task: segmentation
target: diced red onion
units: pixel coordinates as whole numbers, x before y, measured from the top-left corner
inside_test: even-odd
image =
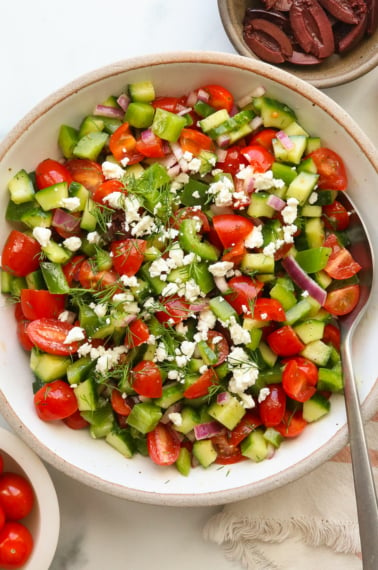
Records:
[[[193,107],[198,100],[198,96],[197,91],[192,91],[188,94],[186,102],[187,106],[192,107]]]
[[[77,217],[62,209],[58,208],[54,210],[54,212],[52,220],[52,224],[54,228],[62,230],[69,233],[73,233],[79,230],[80,224],[80,218]]]
[[[214,276],[214,281],[216,286],[221,293],[224,293],[229,290],[229,287],[225,277],[216,276],[215,278]]]
[[[199,89],[197,95],[199,101],[206,102],[206,103],[208,102],[210,97],[209,93],[202,89]]]
[[[96,105],[94,112],[95,115],[100,116],[111,118],[123,119],[124,117],[124,111],[121,109],[110,106],[102,105]]]
[[[259,97],[263,96],[266,92],[266,88],[264,86],[260,85],[261,86],[257,86],[251,93],[251,97]]]
[[[276,138],[280,141],[282,145],[286,150],[290,150],[294,147],[294,143],[293,142],[290,138],[285,132],[281,130],[276,133]]]
[[[232,117],[237,114],[239,110],[237,106],[235,105],[233,105],[233,106],[229,114],[230,114],[231,118]]]
[[[253,131],[254,131],[263,125],[263,121],[262,117],[258,116],[253,117],[249,124]]]
[[[200,312],[207,309],[209,307],[209,303],[208,299],[203,299],[203,300],[193,303],[192,302],[189,306],[189,310],[193,312]]]
[[[229,392],[222,392],[217,395],[217,399],[216,400],[218,404],[223,405],[230,401],[231,396],[230,396]]]
[[[216,151],[217,161],[222,163],[223,162],[224,162],[227,156],[227,151],[226,149],[222,149],[217,147]]]
[[[216,421],[212,421],[199,424],[194,426],[194,432],[196,441],[197,440],[207,439],[220,434],[223,432],[223,426]]]
[[[179,160],[179,164],[181,171],[185,173],[189,170],[189,166],[188,161],[183,158],[180,158]]]
[[[255,180],[253,176],[250,176],[243,181],[243,191],[248,195],[252,194],[254,192],[255,186]]]
[[[117,98],[117,102],[123,111],[126,111],[130,102],[130,98],[124,93]]]
[[[167,169],[167,173],[170,178],[174,178],[180,174],[181,170],[181,169],[180,165],[176,163],[177,164],[175,164]]]
[[[221,148],[223,149],[228,147],[230,143],[231,139],[229,135],[227,134],[222,134],[224,135],[219,135],[216,140],[217,145]]]
[[[181,110],[177,112],[177,115],[181,116],[189,113],[193,110],[192,109],[191,107],[185,107],[181,109],[179,109]]]
[[[286,206],[286,202],[284,200],[277,196],[273,194],[270,194],[267,200],[267,204],[275,210],[280,211]]]
[[[144,129],[146,130],[141,131],[140,136],[142,141],[147,144],[155,141],[155,136],[153,132],[150,128]]]
[[[263,86],[257,86],[253,91],[242,97],[237,101],[237,104],[239,108],[243,108],[244,107],[250,103],[254,97],[259,97],[265,94],[266,90]]]
[[[177,160],[174,154],[170,152],[163,157],[158,159],[155,159],[155,161],[159,162],[161,165],[168,169],[177,164]]]
[[[183,152],[181,147],[178,143],[174,142],[172,142],[171,144],[170,142],[170,147],[172,151],[172,152],[178,161],[183,156]]]
[[[303,290],[307,291],[309,295],[317,301],[323,306],[326,300],[327,296],[326,291],[322,288],[306,273],[292,256],[288,256],[283,258],[281,262],[288,274],[295,283]]]
[[[129,314],[125,316],[122,321],[123,326],[126,326],[133,322],[137,318],[135,314]]]

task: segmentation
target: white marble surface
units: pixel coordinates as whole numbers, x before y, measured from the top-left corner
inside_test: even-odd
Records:
[[[195,49],[208,51],[235,52],[222,27],[218,12],[216,0],[114,0],[106,3],[101,0],[66,0],[62,3],[51,0],[21,0],[7,3],[2,12],[2,30],[0,36],[0,138],[4,136],[33,106],[46,96],[77,76],[112,62],[133,56],[158,52]],[[203,542],[201,533],[204,523],[218,508],[168,508],[133,503],[99,493],[49,468],[57,490],[61,509],[61,533],[55,558],[50,570],[103,570],[109,567],[147,570],[151,567],[167,570],[201,568],[233,569],[241,567],[227,561],[217,546]],[[378,68],[353,83],[325,90],[329,95],[345,108],[377,145]],[[5,421],[0,417],[0,424],[5,426]]]

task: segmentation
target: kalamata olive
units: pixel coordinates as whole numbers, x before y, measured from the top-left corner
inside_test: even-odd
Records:
[[[358,24],[359,18],[354,9],[352,4],[355,4],[355,0],[351,2],[347,0],[319,0],[319,2],[323,7],[328,12],[333,15],[336,19],[342,22],[349,24]]]
[[[319,58],[324,58],[330,56],[334,51],[334,38],[331,24],[325,12],[316,0],[294,0],[290,12],[290,22],[295,37],[298,43],[306,53],[310,53]]]
[[[360,42],[365,33],[367,25],[367,13],[365,12],[362,16],[360,20],[356,25],[349,26],[344,26],[344,34],[343,31],[343,26],[335,27],[335,35],[336,49],[337,53],[343,54],[352,49]]]
[[[366,33],[369,37],[374,33],[377,28],[378,24],[378,0],[365,0],[367,8],[367,23]]]
[[[291,41],[280,27],[265,19],[261,18],[256,18],[250,21],[245,34],[245,40],[254,52],[262,59],[271,63],[281,63],[291,56],[293,51]]]

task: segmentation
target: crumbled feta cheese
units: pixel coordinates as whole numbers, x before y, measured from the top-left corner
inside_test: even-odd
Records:
[[[136,196],[132,195],[125,196],[124,205],[125,213],[126,229],[128,229],[130,224],[136,221],[139,221],[140,217],[139,211],[141,204]]]
[[[258,191],[263,190],[268,190],[272,188],[283,188],[285,183],[282,179],[274,179],[272,170],[269,170],[263,173],[254,173],[254,190],[258,192]]]
[[[118,363],[120,359],[121,355],[127,351],[127,347],[123,346],[117,346],[111,349],[106,350],[98,357],[95,368],[96,372],[105,373],[109,370],[115,367]]]
[[[194,301],[200,296],[201,292],[201,290],[199,286],[194,280],[195,279],[189,279],[189,280],[185,282],[185,297],[189,302],[193,302]]]
[[[230,271],[233,267],[234,266],[233,262],[225,261],[220,261],[208,266],[209,272],[216,277],[222,277],[226,275],[228,271]]]
[[[161,293],[162,296],[165,297],[169,296],[174,295],[178,292],[179,288],[177,284],[175,283],[168,283],[163,289]]]
[[[58,320],[62,322],[67,322],[72,323],[76,317],[75,313],[72,312],[67,310],[65,310],[58,315]]]
[[[65,239],[63,242],[64,247],[68,249],[70,251],[74,252],[81,248],[82,242],[80,238],[76,236],[72,236],[70,237]]]
[[[242,404],[245,409],[251,409],[255,407],[255,402],[252,396],[252,395],[242,392],[237,394]]]
[[[231,368],[233,376],[229,382],[229,390],[234,393],[239,394],[245,392],[250,387],[254,385],[258,377],[258,367],[249,358],[246,352],[241,347],[235,347],[230,352],[228,358],[228,362]]]
[[[233,321],[229,328],[230,333],[232,340],[235,345],[244,344],[248,344],[251,340],[250,334],[248,330],[245,329],[240,325],[233,318]]]
[[[262,226],[255,226],[254,228],[247,237],[244,242],[245,247],[249,249],[258,248],[262,247],[264,241],[263,238],[262,230]]]
[[[172,412],[168,414],[168,416],[169,420],[176,426],[178,427],[182,425],[183,421],[182,415],[180,413],[176,412]]]
[[[191,358],[192,357],[196,347],[196,342],[184,341],[181,346],[180,348],[182,353],[183,354],[189,358]]]
[[[150,234],[157,230],[157,227],[152,216],[148,215],[144,215],[132,228],[131,233],[133,236],[140,237],[147,234]]]
[[[214,195],[215,199],[215,204],[218,206],[228,206],[232,205],[233,201],[233,194],[234,188],[233,183],[228,177],[224,176],[221,180],[214,182],[209,186],[208,191],[208,195]]]
[[[96,245],[97,244],[99,244],[101,240],[101,236],[100,235],[97,231],[93,231],[88,233],[87,236],[88,243]]]
[[[40,227],[38,226],[33,228],[33,233],[32,231],[33,236],[38,242],[42,247],[46,247],[48,244],[50,240],[52,233],[50,229],[48,228]]]
[[[309,204],[312,205],[317,202],[318,197],[318,193],[316,192],[312,192],[309,197],[308,200]]]
[[[63,344],[68,344],[82,340],[85,338],[85,332],[83,328],[76,326],[71,329],[66,336],[63,342]]]
[[[298,227],[294,224],[290,224],[292,225],[284,225],[283,228],[283,236],[284,242],[289,244],[294,242],[294,235],[297,231]]]
[[[177,324],[175,328],[177,333],[183,336],[185,336],[189,329],[188,328],[183,322],[181,322]]]
[[[290,197],[287,201],[287,205],[281,210],[281,214],[284,222],[286,224],[293,224],[297,217],[298,213],[298,206],[299,202],[296,198],[292,197]]]
[[[258,397],[258,403],[260,403],[265,400],[270,393],[270,391],[269,387],[265,387],[260,389]]]
[[[114,191],[103,198],[103,202],[109,205],[111,208],[116,209],[122,209],[124,206],[124,196],[125,196],[122,192],[116,191]]]
[[[119,278],[123,285],[127,287],[136,287],[138,284],[138,280],[135,276],[131,276],[123,275]]]
[[[166,360],[167,360],[168,356],[169,356],[165,346],[163,343],[159,343],[159,344],[156,349],[155,356],[155,360],[158,362],[162,362]]]
[[[80,207],[80,199],[77,197],[68,197],[62,199],[60,205],[64,208],[70,211],[74,211]]]
[[[100,303],[96,305],[95,303],[91,303],[90,306],[94,311],[96,315],[100,318],[104,317],[106,315],[107,309],[107,304],[105,303]]]
[[[125,170],[122,168],[117,164],[110,161],[104,161],[102,164],[102,171],[106,179],[121,179],[125,173]]]

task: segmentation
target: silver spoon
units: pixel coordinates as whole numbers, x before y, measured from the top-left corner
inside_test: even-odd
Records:
[[[377,497],[362,417],[359,398],[353,371],[351,350],[352,338],[362,317],[365,312],[370,294],[373,276],[373,258],[371,252],[371,244],[364,225],[353,204],[343,195],[344,204],[350,212],[350,225],[348,231],[351,242],[350,250],[353,256],[363,267],[359,273],[361,290],[359,302],[353,311],[339,320],[341,335],[341,354],[343,370],[345,402],[349,432],[349,437],[360,537],[363,566],[363,570],[378,570],[378,508]]]

